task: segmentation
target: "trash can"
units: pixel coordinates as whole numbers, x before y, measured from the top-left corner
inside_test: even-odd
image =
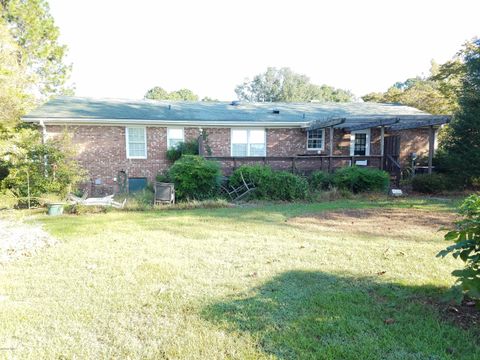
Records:
[[[62,215],[63,213],[64,208],[64,204],[62,203],[51,203],[47,204],[47,206],[48,211],[47,214],[50,216],[55,216]]]

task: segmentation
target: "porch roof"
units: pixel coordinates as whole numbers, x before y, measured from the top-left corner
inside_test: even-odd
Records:
[[[335,123],[337,128],[348,128],[354,126],[373,126],[381,120],[400,119],[397,124],[412,123],[436,120],[440,118],[411,107],[395,104],[353,102],[347,103],[322,103],[318,102],[302,103],[253,103],[231,102],[183,102],[144,100],[99,99],[77,97],[58,97],[47,102],[23,117],[26,122],[68,123],[121,124],[127,123],[190,126],[258,126],[297,127],[308,128],[312,126],[318,127],[331,126]]]

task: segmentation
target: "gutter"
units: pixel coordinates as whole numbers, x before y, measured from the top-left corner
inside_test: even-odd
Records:
[[[308,121],[301,122],[281,121],[283,122],[275,121],[229,121],[225,120],[211,121],[199,121],[177,120],[157,120],[147,119],[143,120],[129,119],[100,119],[78,118],[45,118],[23,117],[20,119],[25,122],[38,123],[43,128],[47,125],[57,124],[60,125],[94,125],[98,126],[133,125],[169,126],[205,127],[267,127],[272,128],[276,127],[281,128],[304,128],[308,127],[309,123]]]

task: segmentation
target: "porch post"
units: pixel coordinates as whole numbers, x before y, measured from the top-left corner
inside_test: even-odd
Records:
[[[432,124],[429,128],[429,139],[428,158],[428,174],[431,174],[432,172],[432,166],[434,150],[435,138],[435,133],[433,125]]]
[[[333,133],[334,129],[332,125],[329,129],[329,162],[328,167],[329,165],[329,171],[333,170],[332,169],[332,165],[333,147]]]
[[[381,126],[381,134],[380,143],[381,161],[380,167],[383,171],[384,165],[384,126]]]

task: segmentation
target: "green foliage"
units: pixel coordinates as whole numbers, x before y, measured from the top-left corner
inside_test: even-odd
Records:
[[[173,148],[167,150],[166,156],[169,161],[174,162],[179,159],[182,155],[198,155],[199,153],[199,147],[198,140],[191,140],[193,141],[180,142]]]
[[[216,162],[207,160],[200,156],[192,155],[184,155],[172,165],[168,173],[168,177],[175,185],[176,197],[180,200],[199,200],[211,198],[217,196],[220,187],[221,179],[220,165]]]
[[[0,190],[0,210],[3,209],[12,209],[18,206],[19,200],[17,196],[10,190],[8,189],[3,189],[5,190]]]
[[[304,102],[313,100],[327,102],[343,102],[352,101],[354,95],[349,91],[340,89],[336,89],[330,86],[324,85],[319,86],[311,83],[309,78],[305,75],[295,73],[290,68],[284,68],[278,69],[270,66],[265,73],[257,74],[252,81],[246,79],[243,84],[238,85],[235,90],[237,95],[240,100],[256,102]]]
[[[352,191],[354,193],[364,192],[387,191],[389,184],[389,175],[387,172],[377,169],[366,168],[355,166],[338,169],[334,174],[334,183],[336,187]]]
[[[308,183],[304,178],[285,171],[274,171],[268,166],[255,165],[251,166],[247,165],[243,165],[233,173],[229,180],[231,186],[236,187],[242,184],[242,174],[246,182],[250,182],[254,184],[256,188],[252,196],[258,199],[273,200],[283,200],[287,201],[305,199],[307,195],[308,187]]]
[[[0,156],[4,157],[9,159],[9,173],[0,183],[1,189],[9,189],[20,198],[26,198],[29,191],[31,197],[41,198],[43,194],[52,193],[64,197],[75,188],[78,183],[84,178],[84,172],[74,159],[75,151],[71,144],[69,136],[65,134],[44,143],[41,142],[40,133],[35,129],[25,129],[16,133],[11,142],[12,146],[0,150]]]
[[[132,211],[145,211],[153,209],[154,199],[154,190],[149,186],[142,190],[138,191],[128,194],[127,202],[124,207],[125,210]],[[119,201],[124,201],[120,197]]]
[[[80,215],[93,214],[100,214],[109,212],[111,209],[111,207],[103,206],[90,206],[75,204],[77,205],[65,205],[64,208],[64,212],[68,214]]]
[[[334,178],[333,174],[327,172],[321,171],[317,171],[313,173],[312,173],[310,177],[309,178],[309,184],[311,189],[314,190],[328,190],[332,188],[334,180]]]
[[[48,3],[44,0],[1,0],[0,5],[1,20],[7,24],[11,35],[18,47],[17,56],[18,63],[26,67],[30,84],[42,95],[46,97],[57,94],[71,94],[71,89],[65,89],[64,85],[69,75],[71,68],[63,63],[67,51],[66,46],[59,44],[59,31],[49,11]]]
[[[454,258],[460,258],[465,264],[465,268],[453,271],[452,275],[456,277],[459,284],[469,297],[480,299],[480,196],[476,195],[471,195],[464,201],[460,207],[460,213],[463,217],[463,219],[455,223],[455,229],[447,233],[444,237],[446,241],[454,241],[455,244],[450,246],[438,253],[437,257],[444,257],[451,253]]]
[[[168,92],[162,88],[158,86],[146,91],[145,97],[146,99],[157,100],[185,101],[198,101],[199,97],[192,91],[188,89],[181,89],[176,91]]]
[[[441,151],[438,157],[441,161],[441,168],[457,178],[466,185],[471,185],[474,178],[480,177],[480,68],[480,40],[476,40],[466,44],[461,54],[464,62],[465,69],[465,73],[462,79],[459,97],[459,108],[450,124],[446,133],[441,142]]]
[[[447,184],[448,180],[445,175],[433,173],[434,174],[419,174],[414,176],[411,181],[412,190],[417,192],[426,193],[430,194],[439,193],[447,189]]]
[[[404,82],[398,82],[392,86],[384,93],[370,93],[361,98],[366,102],[391,103],[397,103],[414,107],[432,114],[449,114],[456,110],[458,106],[456,93],[455,89],[457,88],[461,74],[461,68],[457,66],[452,66],[452,63],[458,65],[458,61],[452,59],[452,61],[440,66],[433,62],[429,77],[417,77],[408,79]]]

